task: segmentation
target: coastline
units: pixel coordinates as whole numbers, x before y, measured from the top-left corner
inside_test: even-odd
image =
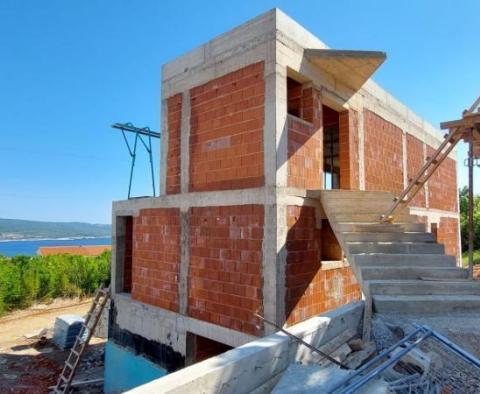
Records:
[[[103,236],[86,236],[72,237],[50,238],[30,238],[8,239],[0,239],[0,242],[17,242],[28,241],[32,242],[39,241],[65,241],[74,240],[89,239],[110,238],[111,238],[111,235],[107,235]]]

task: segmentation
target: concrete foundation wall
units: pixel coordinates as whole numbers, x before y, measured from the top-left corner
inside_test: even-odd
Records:
[[[319,358],[305,347],[292,340],[282,333],[275,334],[253,341],[215,357],[206,360],[172,374],[133,389],[128,393],[193,393],[250,393],[284,371],[291,362],[298,361],[313,361]],[[327,343],[346,330],[350,329],[359,332],[363,311],[363,301],[345,306],[334,311],[308,320],[291,327],[289,331],[309,343],[318,347]]]

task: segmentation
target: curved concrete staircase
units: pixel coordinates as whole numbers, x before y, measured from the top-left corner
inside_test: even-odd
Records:
[[[455,258],[445,254],[443,245],[436,243],[432,234],[427,232],[424,225],[416,222],[416,216],[411,215],[405,210],[397,215],[395,223],[380,223],[380,215],[388,209],[394,197],[392,193],[384,192],[334,190],[320,192],[320,197],[325,213],[348,260],[352,267],[365,295],[372,300],[373,311],[378,313],[435,315],[439,314],[480,312],[480,281],[467,280],[468,270],[457,267]]]

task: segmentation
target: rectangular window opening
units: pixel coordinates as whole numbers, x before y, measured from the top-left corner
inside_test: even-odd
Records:
[[[339,140],[339,113],[327,106],[323,105],[322,107],[323,125],[323,142],[324,176],[324,188],[328,190],[340,188],[340,173]]]
[[[302,113],[301,109],[302,105],[302,84],[291,78],[287,76],[287,113],[296,117],[300,118],[302,117]]]
[[[187,355],[187,366],[207,359],[216,356],[225,352],[233,348],[230,346],[202,336],[187,332],[187,347],[186,351]]]

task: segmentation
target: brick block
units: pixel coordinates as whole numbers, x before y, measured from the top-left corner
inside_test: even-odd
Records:
[[[191,89],[190,93],[191,103],[190,170],[189,191],[206,191],[251,188],[264,185],[263,135],[264,117],[264,95],[263,62],[250,65]]]
[[[287,324],[292,325],[328,310],[334,309],[349,302],[360,299],[361,295],[352,270],[348,267],[325,271],[321,271],[322,235],[321,230],[316,228],[315,208],[304,206],[287,206],[287,223],[288,227],[286,247],[287,253],[286,278],[286,294],[285,303]]]
[[[402,130],[369,110],[364,110],[365,168],[365,182],[367,190],[377,190],[390,191],[398,194],[404,189],[403,174],[403,155]]]
[[[428,182],[428,195],[429,207],[452,212],[457,212],[458,208],[457,203],[457,193],[456,162],[450,158],[446,158],[444,162],[438,167],[436,171],[431,177]],[[432,156],[435,151],[432,147],[427,146],[427,156]]]
[[[262,335],[261,323],[254,317],[254,313],[262,310],[262,248],[264,217],[263,205],[237,205],[239,206],[199,207],[190,208],[190,253],[188,314],[193,317],[254,335]]]
[[[412,179],[418,172],[424,164],[423,142],[411,135],[407,133],[407,175],[408,179]],[[418,193],[415,197],[410,204],[410,206],[422,207],[426,207],[426,200],[425,187],[423,187]]]
[[[139,215],[133,219],[133,251],[132,274],[132,298],[142,302],[173,311],[178,312],[178,280],[180,261],[180,210],[176,208],[141,209]]]

